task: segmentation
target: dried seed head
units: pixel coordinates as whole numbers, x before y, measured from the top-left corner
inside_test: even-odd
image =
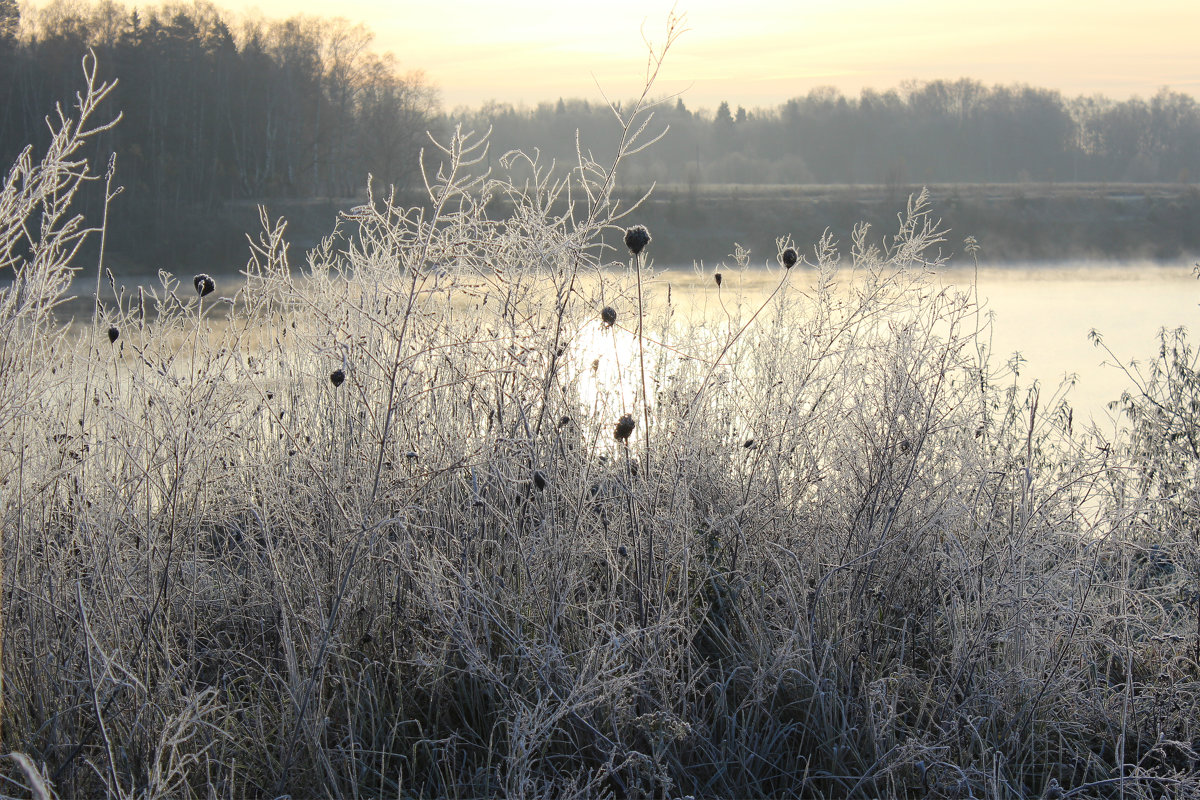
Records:
[[[200,297],[204,297],[214,291],[215,287],[215,282],[212,277],[204,273],[201,273],[194,276],[193,280],[193,284]]]
[[[636,225],[626,230],[624,240],[627,247],[634,256],[638,256],[651,241],[651,237],[647,228],[643,225]]]
[[[330,374],[330,381],[335,388],[341,385],[345,379],[345,372],[341,369],[337,369]]]
[[[618,441],[627,441],[633,432],[636,424],[633,417],[629,414],[625,414],[620,418],[615,427],[614,434],[614,438]]]
[[[798,262],[798,252],[793,248],[788,246],[780,255],[780,261],[785,269],[790,269]]]
[[[721,272],[715,272],[714,275],[714,279],[717,287],[721,287],[723,280],[723,276]]]
[[[120,333],[119,329],[115,326],[111,326],[107,332],[110,343],[115,343],[119,337]]]
[[[615,310],[610,306],[605,306],[601,312],[601,320],[604,327],[610,327],[616,322],[617,314]]]

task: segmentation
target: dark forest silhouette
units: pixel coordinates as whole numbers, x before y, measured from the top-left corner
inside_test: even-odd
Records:
[[[100,77],[120,80],[108,110],[124,119],[96,141],[91,163],[103,166],[111,152],[118,153],[117,182],[127,189],[112,207],[109,244],[141,267],[162,260],[232,259],[259,201],[299,216],[310,202],[316,228],[327,229],[334,210],[363,194],[370,173],[378,185],[410,189],[419,185],[418,154],[428,131],[443,131],[458,123],[480,132],[492,128],[492,164],[508,149],[538,150],[544,158],[574,164],[576,141],[599,156],[615,151],[619,130],[606,104],[566,98],[528,108],[496,103],[442,113],[434,90],[419,73],[401,73],[393,56],[374,53],[368,28],[338,19],[230,20],[209,3],[132,8],[113,2],[90,4],[56,2],[23,21],[16,0],[0,0],[0,162],[9,164],[26,145],[45,146],[45,116],[79,89],[81,56],[90,49],[97,55]],[[1063,97],[1059,92],[1022,85],[992,86],[963,79],[908,83],[888,91],[865,90],[856,98],[822,87],[773,108],[749,110],[723,102],[715,111],[689,109],[681,98],[664,100],[652,124],[671,128],[665,141],[623,164],[622,183],[631,188],[666,183],[665,196],[715,184],[762,185],[857,184],[897,187],[925,184],[1110,182],[1192,184],[1200,180],[1200,108],[1192,96],[1164,89],[1150,98]],[[94,212],[102,195],[96,190],[90,203]]]
[[[124,114],[121,123],[94,142],[93,164],[106,164],[109,151],[118,153],[117,180],[127,189],[112,208],[110,240],[116,249],[148,249],[158,255],[204,243],[222,223],[221,209],[231,201],[344,197],[362,191],[369,172],[384,184],[409,185],[415,178],[418,152],[434,119],[437,98],[419,73],[401,74],[392,56],[373,53],[368,29],[339,20],[240,21],[236,30],[214,6],[205,3],[132,9],[116,3],[49,5],[18,30],[16,0],[0,0],[0,161],[8,164],[30,142],[37,151],[49,138],[44,118],[60,101],[66,106],[81,84],[80,59],[90,48],[97,56],[100,78],[120,81],[108,104],[111,115]]]

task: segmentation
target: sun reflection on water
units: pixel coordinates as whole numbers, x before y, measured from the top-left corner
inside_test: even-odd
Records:
[[[1116,352],[1128,358],[1145,358],[1154,352],[1157,328],[1186,324],[1194,318],[1200,287],[1189,269],[1140,264],[1105,266],[1095,264],[983,268],[979,272],[959,264],[931,274],[930,291],[946,287],[974,294],[973,284],[977,280],[983,334],[997,364],[1007,361],[1016,351],[1023,355],[1021,382],[1029,385],[1036,379],[1046,392],[1053,392],[1066,375],[1076,379],[1066,398],[1080,415],[1108,418],[1107,405],[1125,388],[1126,380],[1086,338],[1089,328],[1099,328]],[[712,270],[673,268],[654,271],[646,287],[644,339],[648,402],[653,412],[656,395],[681,363],[713,353],[712,345],[733,333],[777,289],[784,274],[779,269],[722,267],[719,285]],[[572,350],[581,401],[604,420],[632,412],[641,420],[635,297],[623,296],[612,304],[619,310],[617,323],[607,328],[597,316],[577,330]],[[812,298],[817,277],[815,271],[796,268],[787,277],[786,294]],[[838,273],[836,295],[853,288],[856,278],[849,269]]]

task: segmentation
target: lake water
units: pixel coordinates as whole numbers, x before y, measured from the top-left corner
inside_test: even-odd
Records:
[[[1191,329],[1200,319],[1200,283],[1193,273],[1193,262],[1187,260],[1177,265],[1078,263],[981,267],[978,271],[978,294],[985,316],[991,317],[991,343],[996,362],[1005,362],[1018,351],[1024,359],[1020,375],[1022,383],[1039,380],[1044,400],[1071,374],[1076,382],[1066,396],[1081,420],[1090,415],[1101,423],[1112,416],[1105,406],[1131,385],[1128,377],[1112,363],[1114,358],[1088,340],[1093,328],[1102,334],[1104,342],[1122,362],[1150,360],[1158,350],[1157,332],[1181,326]],[[768,291],[779,278],[765,271],[759,274],[726,273],[725,289],[736,291],[739,279],[748,295]],[[969,287],[977,276],[973,267],[942,270],[937,277],[941,283]],[[682,287],[697,281],[711,281],[711,273],[699,277],[691,270],[664,270],[661,277]]]
[[[1113,358],[1089,341],[1089,330],[1099,330],[1109,348],[1124,362],[1151,359],[1157,350],[1157,334],[1161,328],[1192,327],[1200,318],[1200,283],[1193,274],[1193,259],[1175,265],[1080,263],[980,267],[978,274],[978,293],[985,315],[991,315],[992,351],[997,362],[1004,362],[1016,351],[1026,360],[1021,369],[1021,382],[1040,381],[1045,399],[1070,374],[1077,380],[1067,396],[1080,419],[1090,414],[1100,422],[1110,418],[1105,405],[1131,385],[1128,378],[1116,366],[1103,366]],[[732,302],[740,293],[746,303],[758,302],[779,280],[778,272],[763,270],[725,271],[724,297]],[[701,275],[689,268],[658,270],[659,285],[670,283],[676,292],[691,293],[717,314],[710,270]],[[972,268],[944,269],[936,278],[943,283],[969,287],[977,275]],[[87,281],[80,281],[74,288],[80,299],[66,309],[85,320],[91,311]],[[241,277],[218,276],[221,287],[236,287]],[[190,275],[180,276],[183,287],[190,288]]]
[[[1132,265],[1116,266],[1082,264],[980,269],[978,286],[980,302],[993,316],[993,352],[1000,358],[1019,351],[1025,360],[1021,377],[1037,378],[1046,390],[1055,388],[1070,374],[1077,380],[1067,397],[1078,411],[1089,412],[1099,421],[1110,416],[1105,406],[1132,385],[1129,378],[1118,367],[1110,354],[1090,341],[1088,333],[1094,329],[1103,336],[1103,341],[1121,363],[1151,360],[1158,350],[1158,333],[1162,328],[1191,327],[1200,319],[1200,287],[1190,264],[1173,267],[1157,265]],[[943,276],[945,281],[969,285],[974,276],[973,271],[952,271]]]

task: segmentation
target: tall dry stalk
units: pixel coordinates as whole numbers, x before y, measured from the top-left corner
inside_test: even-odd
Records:
[[[16,481],[4,481],[8,488],[0,500],[0,513],[4,513],[6,535],[20,538],[27,531],[7,525],[11,508],[21,504],[26,483],[24,445],[47,394],[57,390],[65,380],[46,375],[41,361],[52,357],[62,343],[62,333],[53,315],[75,273],[74,258],[86,241],[105,229],[89,227],[73,208],[76,195],[86,182],[95,180],[80,152],[88,140],[116,124],[120,117],[98,125],[92,121],[101,103],[114,87],[116,82],[96,82],[96,57],[90,54],[82,62],[85,88],[76,98],[73,116],[57,108],[51,139],[40,161],[35,161],[32,148],[25,148],[9,171],[0,190],[0,270],[11,269],[12,282],[0,291],[0,436],[19,445]],[[2,714],[4,616],[0,610],[0,710]],[[0,545],[0,587],[4,587],[3,549]]]

